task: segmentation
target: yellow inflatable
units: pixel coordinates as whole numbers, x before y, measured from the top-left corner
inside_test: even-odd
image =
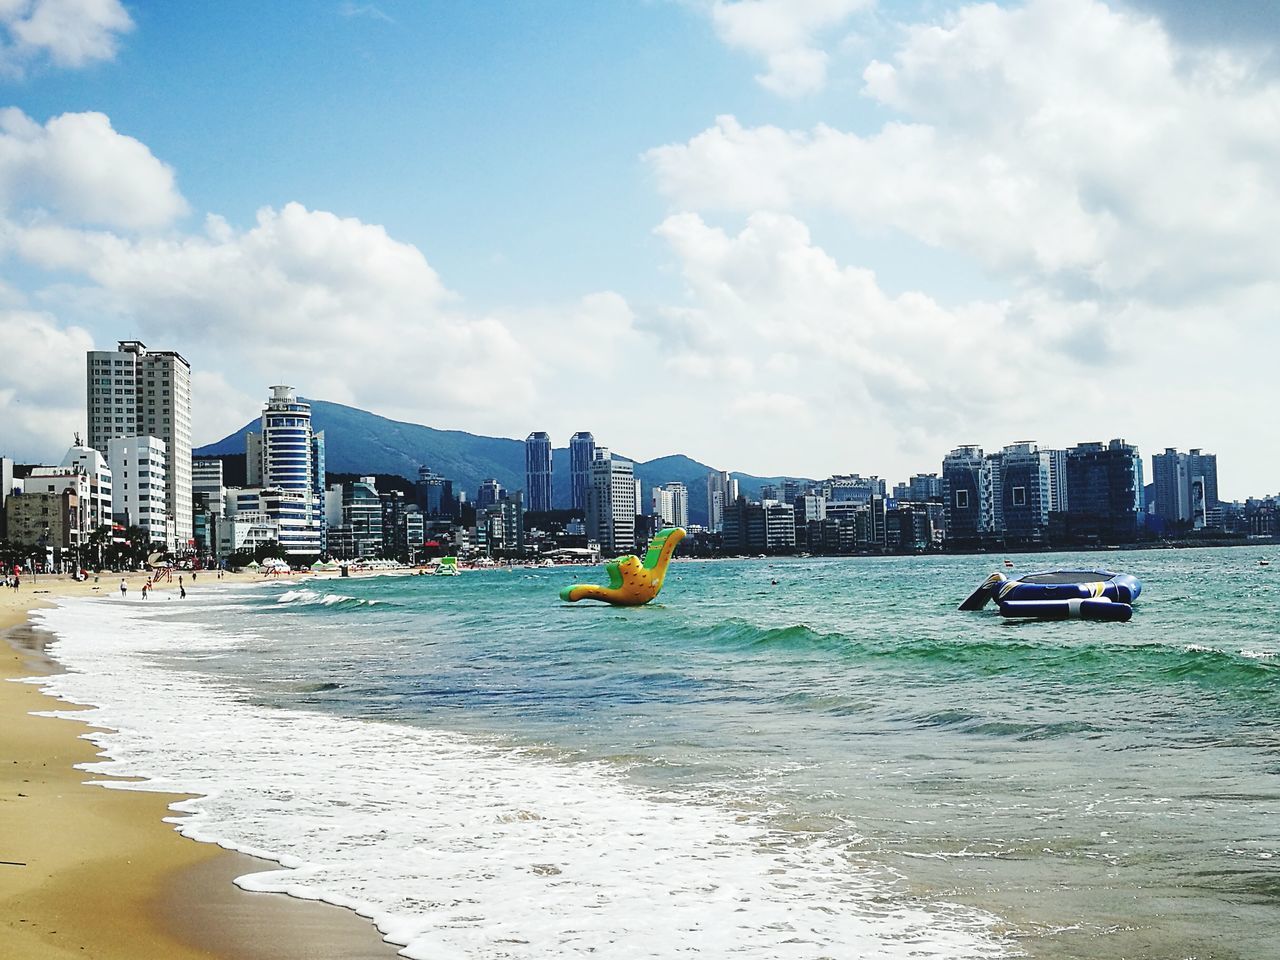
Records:
[[[561,599],[570,602],[586,599],[627,606],[642,605],[654,599],[661,590],[670,560],[678,544],[686,535],[682,528],[667,528],[659,532],[650,545],[643,564],[636,556],[631,555],[606,563],[610,581],[609,587],[594,585],[576,585],[563,588],[560,593]]]

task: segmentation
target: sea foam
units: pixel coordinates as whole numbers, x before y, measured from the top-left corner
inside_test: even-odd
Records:
[[[607,765],[553,760],[449,732],[258,705],[245,692],[191,669],[159,665],[173,653],[213,652],[235,642],[224,634],[129,604],[71,600],[38,616],[59,638],[52,652],[70,671],[42,681],[49,692],[96,709],[74,712],[74,718],[117,731],[89,735],[110,758],[86,767],[91,773],[146,777],[146,783],[105,782],[108,787],[197,794],[173,807],[182,834],[275,860],[282,867],[239,878],[239,886],[347,906],[368,917],[409,957],[549,958],[592,954],[614,957],[738,957],[981,958],[1005,954],[992,917],[967,908],[913,902],[887,877],[857,863],[850,851],[812,837],[768,828],[735,811],[637,787]]]

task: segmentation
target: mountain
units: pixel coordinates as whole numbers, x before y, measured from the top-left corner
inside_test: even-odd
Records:
[[[325,433],[327,472],[364,475],[395,474],[414,480],[423,465],[450,479],[473,500],[482,479],[495,478],[508,490],[524,488],[524,441],[490,437],[396,421],[350,406],[312,399],[312,428]],[[690,523],[706,524],[705,478],[712,468],[685,455],[672,455],[634,464],[647,503],[652,487],[675,481],[683,482],[689,490]],[[255,419],[227,437],[193,451],[198,458],[245,454],[245,434],[259,430],[259,421]],[[554,506],[568,507],[570,463],[568,448],[553,449]],[[768,478],[734,472],[743,495],[758,498],[763,484],[781,483],[783,478]]]

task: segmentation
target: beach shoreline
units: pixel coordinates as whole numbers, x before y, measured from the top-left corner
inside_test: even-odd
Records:
[[[397,952],[370,922],[343,908],[267,893],[248,893],[233,885],[233,878],[279,865],[183,837],[164,819],[184,796],[107,788],[84,781],[114,779],[75,768],[100,758],[100,751],[82,735],[94,729],[73,719],[34,714],[77,709],[44,693],[37,683],[11,681],[55,673],[59,666],[43,652],[47,637],[32,624],[31,612],[64,597],[117,596],[119,575],[102,575],[97,583],[50,576],[24,579],[20,590],[0,590],[0,800],[0,936],[13,960],[93,956],[105,960],[297,960],[307,958],[359,960],[395,957]],[[242,574],[225,577],[219,584],[264,582],[262,577]],[[155,585],[156,599],[179,592],[177,582]],[[141,589],[146,574],[127,574],[131,596]],[[183,577],[192,590],[206,586],[186,573]]]

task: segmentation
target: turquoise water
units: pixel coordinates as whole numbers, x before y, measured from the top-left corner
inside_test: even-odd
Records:
[[[194,670],[256,710],[302,712],[459,734],[533,763],[607,770],[628,789],[691,809],[713,808],[766,829],[773,845],[831,853],[823,871],[879,878],[877,898],[986,916],[1001,952],[1040,958],[1258,958],[1277,956],[1280,908],[1280,566],[1258,566],[1267,549],[1241,548],[1015,557],[1016,571],[1102,565],[1138,575],[1145,587],[1130,624],[1008,622],[990,612],[962,614],[955,607],[997,564],[990,557],[803,559],[676,563],[658,604],[630,610],[556,601],[565,582],[603,579],[591,568],[471,572],[459,577],[313,581],[195,599],[198,605],[149,611],[163,627],[196,620],[209,632],[198,651],[156,649],[152,659],[168,670]],[[829,943],[812,956],[850,956]]]

